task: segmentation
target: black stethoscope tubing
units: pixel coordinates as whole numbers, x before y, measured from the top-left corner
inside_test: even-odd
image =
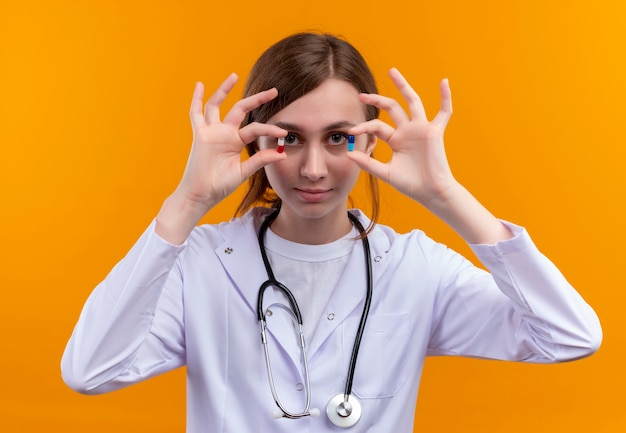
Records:
[[[352,392],[352,388],[353,382],[359,350],[371,304],[372,296],[372,273],[371,254],[369,242],[363,226],[355,215],[348,212],[348,217],[360,233],[364,251],[366,274],[367,281],[366,296],[352,351],[344,393],[344,401],[347,402]],[[259,321],[264,321],[263,302],[264,291],[271,286],[278,288],[283,292],[288,299],[299,325],[302,326],[302,319],[299,307],[293,294],[285,285],[276,280],[270,263],[266,253],[264,240],[266,232],[269,227],[279,214],[280,208],[268,215],[261,225],[258,236],[259,246],[265,268],[269,278],[260,286],[258,297],[257,313]]]

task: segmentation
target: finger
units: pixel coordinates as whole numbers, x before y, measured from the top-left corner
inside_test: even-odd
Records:
[[[384,141],[388,143],[396,130],[393,127],[382,121],[378,119],[372,119],[374,120],[367,121],[349,129],[348,132],[353,135],[372,134]]]
[[[242,141],[247,144],[262,136],[269,136],[278,138],[286,136],[288,131],[285,130],[277,126],[263,123],[254,122],[248,125],[247,125],[239,130],[239,135]]]
[[[258,151],[252,156],[241,163],[241,167],[242,179],[247,179],[254,173],[263,167],[269,164],[283,160],[288,156],[284,153],[279,153],[272,149],[266,149]]]
[[[238,76],[233,72],[218,88],[210,97],[206,104],[204,116],[207,123],[220,123],[220,113],[219,109],[221,105],[238,80]]]
[[[346,152],[347,158],[355,162],[361,169],[386,182],[387,184],[389,181],[389,165],[377,160],[366,153],[359,151],[354,151],[352,152]]]
[[[448,79],[443,79],[440,84],[441,100],[440,110],[433,121],[445,126],[451,116],[453,111],[452,107],[451,92]]]
[[[400,104],[395,99],[376,94],[361,94],[359,96],[362,103],[375,106],[387,112],[394,123],[398,126],[411,120]]]
[[[204,118],[202,114],[202,110],[204,89],[203,83],[197,82],[193,93],[191,105],[190,110],[190,116],[193,127],[204,123]]]
[[[426,115],[424,107],[420,97],[419,96],[400,72],[397,68],[393,68],[388,72],[394,84],[398,89],[407,103],[412,118],[426,119]]]
[[[224,119],[223,122],[235,126],[239,126],[245,117],[247,113],[256,108],[273,99],[278,95],[278,91],[275,87],[270,89],[250,96],[239,101],[234,105]]]

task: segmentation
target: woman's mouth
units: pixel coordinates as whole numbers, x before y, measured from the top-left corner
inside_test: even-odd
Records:
[[[325,189],[314,189],[304,188],[306,189],[295,188],[296,193],[302,200],[307,202],[316,203],[322,201],[329,195],[331,190]]]

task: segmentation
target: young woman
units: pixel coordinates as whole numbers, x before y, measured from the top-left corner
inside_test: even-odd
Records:
[[[232,74],[209,99],[203,112],[203,85],[196,85],[190,112],[195,139],[182,180],[138,242],[89,297],[64,354],[62,368],[65,381],[80,393],[103,393],[187,365],[188,432],[335,431],[347,426],[354,431],[410,432],[424,358],[428,355],[453,355],[544,363],[571,360],[591,355],[600,345],[601,329],[596,315],[549,260],[536,249],[524,228],[496,219],[453,177],[444,152],[443,134],[453,108],[447,80],[441,82],[441,110],[430,122],[418,96],[397,69],[389,75],[410,108],[407,114],[397,101],[377,94],[373,76],[359,53],[347,42],[330,35],[309,33],[292,35],[269,48],[252,68],[244,97],[221,119],[220,106],[238,79]],[[377,177],[432,211],[466,239],[490,274],[416,230],[404,235],[378,224]],[[218,225],[196,226],[203,215],[247,179],[250,187],[238,210],[241,217]],[[362,169],[368,173],[373,206],[372,221],[359,210],[348,210],[348,197]],[[387,164],[371,157],[378,139],[388,143],[394,154]],[[387,111],[394,125],[377,120],[379,109]],[[250,157],[242,162],[240,154],[246,145]]]

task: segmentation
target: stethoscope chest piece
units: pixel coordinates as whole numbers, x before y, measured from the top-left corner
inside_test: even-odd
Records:
[[[335,425],[342,428],[349,428],[355,425],[360,420],[362,412],[360,403],[351,393],[346,401],[344,393],[335,395],[328,403],[326,410],[329,420]]]

